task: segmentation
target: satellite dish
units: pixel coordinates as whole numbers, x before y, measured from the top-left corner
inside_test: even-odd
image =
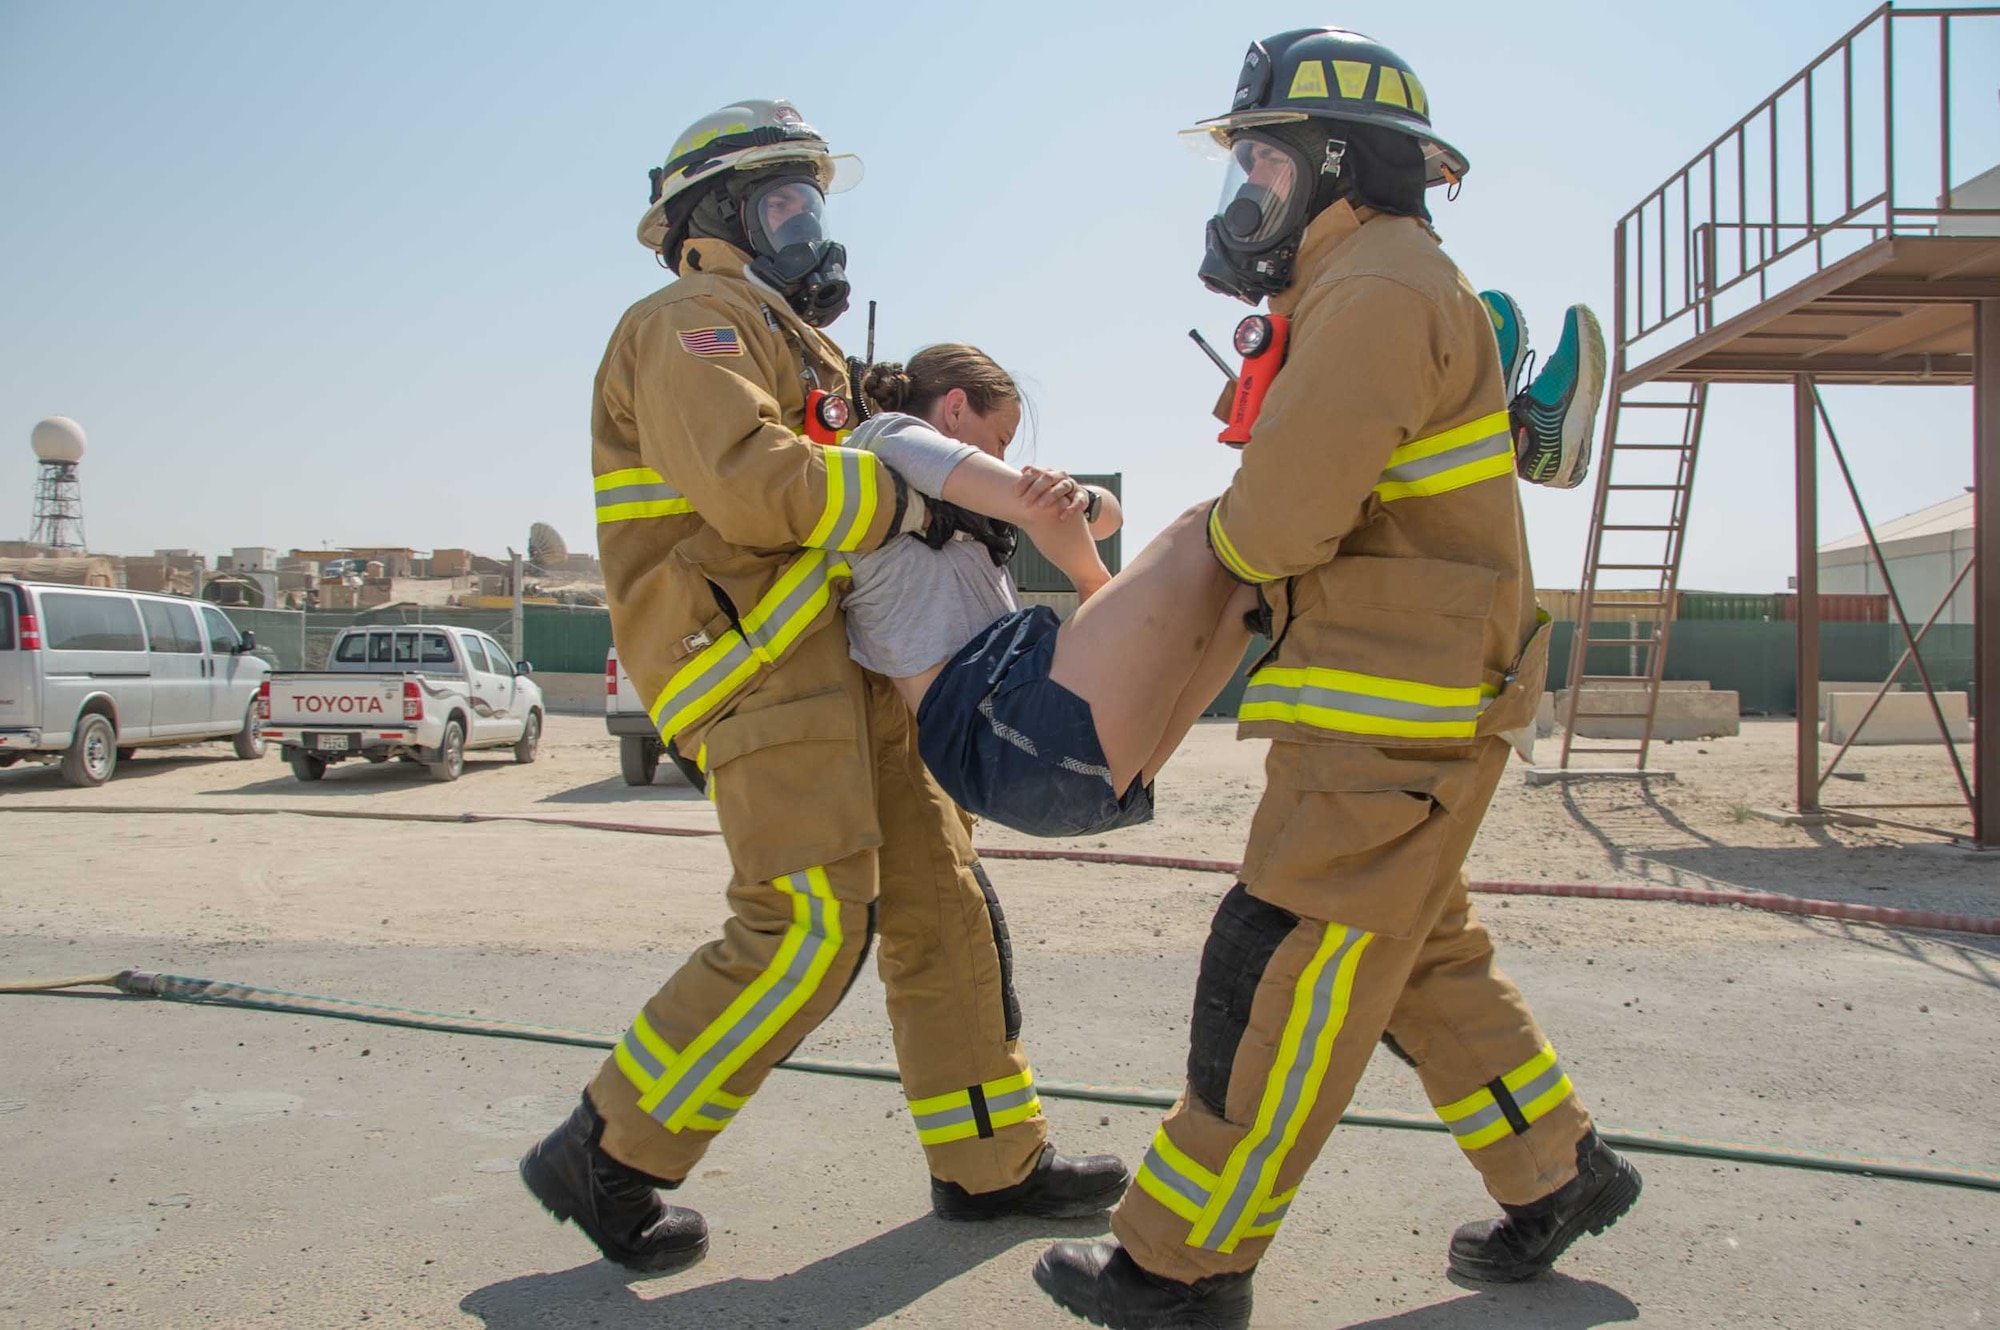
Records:
[[[80,461],[85,451],[85,435],[83,429],[72,419],[61,416],[52,416],[38,422],[32,429],[31,439],[34,452],[41,461],[73,464]]]
[[[545,569],[561,565],[569,557],[565,541],[553,527],[545,523],[537,522],[531,525],[528,542],[528,557],[531,562]]]

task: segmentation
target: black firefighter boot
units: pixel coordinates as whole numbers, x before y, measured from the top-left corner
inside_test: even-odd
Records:
[[[1130,1175],[1120,1159],[1111,1155],[1065,1156],[1057,1153],[1053,1144],[1046,1144],[1033,1170],[1023,1182],[995,1191],[972,1193],[955,1184],[931,1178],[931,1191],[934,1213],[941,1219],[956,1221],[980,1221],[1019,1216],[1058,1219],[1082,1218],[1106,1210],[1120,1199],[1130,1182]]]
[[[1548,1196],[1525,1206],[1502,1205],[1506,1217],[1464,1224],[1456,1230],[1449,1248],[1449,1265],[1452,1272],[1471,1280],[1508,1283],[1528,1280],[1548,1270],[1562,1254],[1583,1233],[1599,1234],[1613,1224],[1635,1204],[1643,1187],[1640,1173],[1625,1159],[1609,1148],[1592,1128],[1577,1145],[1578,1176]]]
[[[1113,1330],[1243,1330],[1251,1324],[1253,1271],[1213,1276],[1187,1285],[1146,1272],[1114,1241],[1064,1241],[1051,1246],[1038,1260],[1032,1272],[1036,1283],[1058,1304],[1078,1317]]]
[[[708,1232],[704,1218],[693,1210],[665,1204],[656,1189],[679,1185],[650,1177],[611,1158],[599,1146],[604,1124],[586,1094],[568,1119],[521,1159],[518,1171],[525,1185],[557,1221],[573,1222],[595,1243],[605,1258],[634,1272],[652,1275],[672,1274],[697,1264],[707,1254]]]

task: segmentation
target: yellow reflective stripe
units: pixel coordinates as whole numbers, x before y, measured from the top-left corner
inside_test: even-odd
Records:
[[[1220,523],[1219,503],[1211,507],[1208,520],[1208,531],[1212,548],[1218,558],[1233,575],[1246,582],[1259,583],[1276,580],[1276,575],[1261,573],[1246,563],[1237,552]]]
[[[1020,1072],[1001,1079],[985,1083],[980,1087],[983,1093],[990,1097],[995,1097],[1029,1087],[1033,1082],[1032,1069],[1025,1069]]]
[[[1552,1045],[1545,1044],[1536,1055],[1499,1078],[1499,1084],[1523,1127],[1517,1125],[1493,1090],[1491,1082],[1461,1099],[1434,1109],[1464,1150],[1478,1150],[1534,1124],[1573,1093],[1573,1085],[1561,1068]]]
[[[634,467],[607,472],[594,478],[594,489],[599,492],[637,484],[664,484],[664,478],[654,469],[643,467]]]
[[[1481,686],[1447,687],[1323,667],[1272,667],[1256,671],[1249,679],[1238,715],[1240,721],[1271,720],[1304,724],[1344,733],[1415,738],[1473,738],[1479,716],[1493,690]]]
[[[1357,968],[1374,934],[1335,923],[1328,923],[1313,957],[1296,982],[1293,1003],[1252,1129],[1232,1151],[1214,1193],[1185,1242],[1224,1253],[1232,1252],[1251,1226],[1260,1222],[1278,1173],[1316,1103],[1334,1043],[1344,1027]]]
[[[1503,410],[1422,439],[1403,444],[1393,450],[1383,474],[1372,489],[1384,503],[1406,498],[1435,496],[1513,472],[1513,448],[1508,414]]]
[[[767,664],[775,664],[829,605],[833,581],[853,576],[851,564],[815,548],[803,552],[742,620],[742,630],[730,629],[676,672],[648,710],[665,741],[703,717]]]
[[[635,1017],[631,1031],[653,1056],[658,1059],[662,1066],[670,1066],[677,1056],[676,1051],[653,1029],[642,1011]]]
[[[1333,60],[1332,64],[1342,97],[1346,99],[1361,99],[1364,95],[1370,75],[1374,67],[1369,61]]]
[[[918,1129],[920,1143],[926,1145],[939,1145],[977,1137],[977,1123],[966,1121],[931,1129]]]
[[[1143,1163],[1135,1179],[1140,1188],[1177,1216],[1192,1224],[1200,1218],[1202,1211],[1200,1206],[1161,1180]]]
[[[774,664],[829,603],[832,581],[852,577],[852,567],[846,560],[830,559],[823,549],[806,549],[742,621],[742,630],[756,655],[766,663]]]
[[[1503,1076],[1502,1082],[1510,1092],[1522,1089],[1555,1064],[1557,1059],[1552,1044],[1545,1044],[1541,1051],[1533,1058]]]
[[[614,1047],[613,1056],[616,1064],[629,1081],[642,1095],[650,1091],[655,1083],[652,1075],[639,1065],[622,1040]]]
[[[834,899],[823,866],[776,878],[771,886],[793,898],[793,920],[776,955],[759,976],[706,1028],[639,1103],[640,1108],[659,1119],[671,1131],[683,1130],[722,1084],[771,1039],[813,995],[843,942],[838,901]]]
[[[802,544],[811,548],[848,552],[854,550],[864,541],[878,509],[878,460],[872,452],[837,446],[822,446],[818,450],[824,458],[827,493],[825,509],[818,523]]]
[[[1519,1105],[1523,1118],[1532,1125],[1557,1105],[1573,1093],[1573,1086],[1566,1074],[1558,1078],[1555,1084],[1535,1099]]]
[[[1461,1120],[1492,1105],[1494,1101],[1490,1091],[1482,1087],[1470,1095],[1449,1105],[1435,1107],[1434,1111],[1440,1119],[1447,1124]]]
[[[599,524],[644,518],[693,513],[692,501],[668,488],[661,474],[651,468],[637,467],[617,470],[595,477],[596,514]]]
[[[1194,1160],[1178,1147],[1162,1128],[1156,1134],[1153,1145],[1166,1163],[1205,1189],[1212,1191],[1219,1181],[1217,1175]]]
[[[995,1130],[1029,1120],[1041,1113],[1041,1105],[1038,1097],[1034,1097],[1022,1105],[989,1114],[989,1126]]]
[[[759,667],[758,658],[739,633],[732,628],[676,673],[654,702],[649,712],[664,740],[671,740],[679,731],[701,717],[754,674]]]
[[[908,1100],[908,1107],[913,1115],[924,1115],[942,1111],[955,1107],[970,1106],[970,1093],[964,1089],[919,1100]]]

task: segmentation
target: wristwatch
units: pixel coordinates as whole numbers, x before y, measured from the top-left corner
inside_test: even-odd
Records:
[[[1089,497],[1085,511],[1086,522],[1093,524],[1098,520],[1102,507],[1104,495],[1102,491],[1093,487],[1089,489]]]

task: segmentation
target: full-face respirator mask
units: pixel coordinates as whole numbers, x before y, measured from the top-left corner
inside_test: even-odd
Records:
[[[752,256],[749,272],[780,294],[805,323],[818,328],[831,323],[848,307],[850,287],[844,272],[845,247],[827,238],[824,224],[825,196],[817,179],[809,172],[758,173],[730,182],[729,194]]]

